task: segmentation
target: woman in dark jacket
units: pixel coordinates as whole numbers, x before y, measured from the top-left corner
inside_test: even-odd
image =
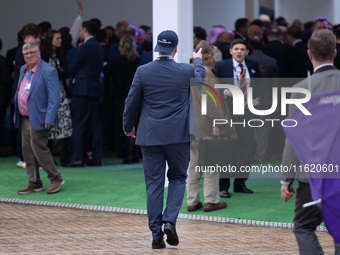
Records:
[[[115,135],[116,151],[119,156],[125,156],[123,163],[133,163],[139,161],[139,154],[138,149],[135,145],[135,139],[130,137],[126,137],[123,132],[122,127],[122,117],[124,109],[124,104],[130,88],[134,75],[139,64],[140,58],[136,48],[136,43],[134,37],[130,35],[126,34],[121,39],[119,44],[119,48],[120,56],[114,59],[111,70],[111,75],[113,83],[114,88],[113,92],[114,100],[114,104],[115,130]]]

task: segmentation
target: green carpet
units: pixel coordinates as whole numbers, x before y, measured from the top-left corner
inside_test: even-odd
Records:
[[[16,168],[16,157],[9,157],[5,158],[0,158],[0,169],[1,173],[0,190],[0,198],[15,198],[27,200],[56,202],[76,204],[95,205],[126,208],[142,209],[146,209],[146,197],[144,179],[142,164],[122,165],[121,160],[111,157],[104,157],[102,167],[68,168],[64,168],[58,165],[58,170],[65,180],[65,184],[61,188],[59,192],[54,194],[49,195],[44,192],[35,192],[23,195],[18,195],[17,190],[27,185],[27,178],[25,169]],[[294,199],[286,203],[280,198],[280,184],[278,179],[260,179],[256,178],[247,180],[247,186],[256,192],[252,194],[231,193],[232,197],[227,199],[221,199],[221,201],[226,201],[229,206],[225,209],[206,213],[201,209],[192,213],[186,211],[187,206],[185,198],[180,213],[192,214],[263,221],[267,221],[292,223],[294,204]],[[40,172],[45,191],[50,186],[45,173],[42,169]],[[200,181],[200,195],[203,199],[203,180]]]

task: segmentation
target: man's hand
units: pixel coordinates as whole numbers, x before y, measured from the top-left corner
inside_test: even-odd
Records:
[[[253,99],[253,105],[254,107],[258,105],[259,105],[260,101],[259,103],[259,100],[255,99]]]
[[[291,198],[294,194],[295,192],[293,188],[292,189],[291,193],[288,189],[289,184],[282,184],[281,189],[281,198],[286,202],[291,199]]]
[[[229,89],[226,89],[224,92],[225,96],[228,97],[233,97],[233,95]]]
[[[212,130],[212,135],[215,137],[220,136],[220,131],[219,127],[213,127]]]
[[[134,138],[136,138],[135,133],[135,128],[132,129],[132,130],[128,132],[124,132],[126,136],[130,136]]]
[[[51,125],[47,123],[45,123],[45,129],[50,129],[51,127]]]
[[[83,16],[84,9],[82,3],[81,4],[80,0],[76,0],[77,6],[78,4],[79,12],[79,16]]]
[[[197,57],[202,59],[202,55],[201,50],[202,52],[202,48],[200,48],[197,53],[195,52],[193,52],[193,57],[194,59],[197,58]]]

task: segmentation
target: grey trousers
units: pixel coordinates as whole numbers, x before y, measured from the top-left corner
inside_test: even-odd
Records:
[[[48,144],[49,129],[43,130],[38,131],[33,129],[28,118],[26,117],[21,117],[22,137],[22,149],[26,164],[26,167],[29,184],[30,185],[37,188],[42,186],[42,183],[40,179],[39,166],[43,168],[47,174],[48,178],[51,182],[63,180],[61,176],[57,170],[55,163],[47,144]]]
[[[187,206],[193,206],[197,205],[200,201],[199,190],[199,182],[202,173],[196,170],[196,166],[198,165],[199,149],[199,142],[191,142],[190,149],[190,160],[188,169],[187,190]],[[220,172],[209,173],[211,172],[204,172],[204,203],[211,203],[215,204],[219,202],[220,198],[219,197],[219,184]]]
[[[294,227],[293,231],[295,235],[298,245],[300,254],[305,255],[313,255],[324,254],[317,237],[315,233],[317,226],[321,224],[323,221],[321,209],[316,205],[304,208],[301,206],[305,203],[312,201],[310,186],[308,183],[299,182],[296,194],[295,212],[294,221]],[[335,248],[335,254],[340,255],[340,244],[334,240]]]

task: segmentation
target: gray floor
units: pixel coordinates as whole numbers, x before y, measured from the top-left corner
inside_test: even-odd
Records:
[[[298,254],[295,239],[290,229],[253,226],[183,219],[178,219],[177,229],[181,244],[175,247],[169,245],[163,250],[151,250],[151,235],[148,229],[146,215],[140,215],[64,208],[44,206],[15,204],[11,203],[0,203],[0,254],[139,254]],[[325,232],[318,232],[318,236],[326,254],[333,254],[333,243],[331,237]]]

